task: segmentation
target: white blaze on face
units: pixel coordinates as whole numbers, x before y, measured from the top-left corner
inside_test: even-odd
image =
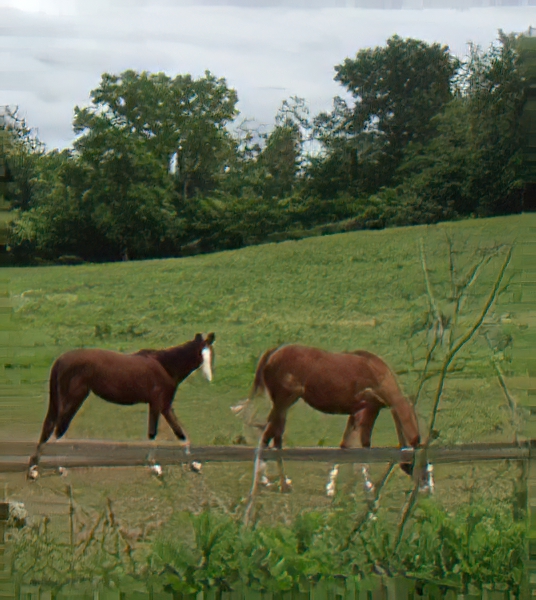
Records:
[[[203,374],[208,381],[212,381],[212,352],[211,348],[207,346],[207,347],[203,348],[202,353],[202,357],[203,361],[201,366]]]

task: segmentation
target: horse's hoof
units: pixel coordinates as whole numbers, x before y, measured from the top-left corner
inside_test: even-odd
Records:
[[[66,477],[68,474],[68,470],[65,468],[60,466],[59,468],[58,466],[58,474],[62,477]]]
[[[32,465],[29,469],[27,473],[27,479],[33,481],[35,481],[39,476],[39,471],[37,465]]]
[[[374,484],[370,481],[366,481],[364,484],[364,490],[366,494],[372,494],[375,492],[375,488]]]
[[[158,464],[155,464],[150,467],[150,469],[151,473],[155,475],[157,477],[162,477],[163,473],[162,467]]]
[[[236,415],[243,411],[247,402],[247,400],[244,400],[238,404],[230,407],[231,411]]]
[[[266,475],[262,475],[260,479],[260,483],[266,487],[271,487],[272,485],[272,481],[271,483],[269,479]]]
[[[201,473],[202,467],[202,463],[201,463],[197,461],[192,461],[190,464],[190,470],[196,473]]]
[[[335,487],[334,483],[331,483],[331,482],[327,484],[326,489],[326,495],[329,497],[334,497],[335,495]]]
[[[288,493],[292,492],[292,481],[290,478],[286,477],[285,478],[284,482],[281,483],[281,492],[284,493]]]

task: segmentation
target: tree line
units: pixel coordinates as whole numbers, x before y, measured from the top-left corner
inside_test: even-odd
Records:
[[[520,117],[525,99],[515,35],[499,33],[498,40],[486,51],[472,44],[464,60],[451,55],[447,46],[393,36],[382,46],[362,50],[335,67],[335,77],[345,93],[334,98],[332,110],[311,116],[304,98],[292,97],[283,102],[268,133],[252,120],[239,120],[237,92],[209,71],[199,78],[128,70],[118,75],[104,73],[88,107],[75,107],[73,125],[76,138],[71,149],[48,151],[14,108],[2,126],[8,139],[5,151],[12,176],[4,194],[12,206],[9,251],[21,263],[72,256],[91,261],[152,258],[230,249],[270,240],[298,237],[316,232],[341,231],[438,222],[442,220],[507,214],[520,211],[523,173],[520,143]]]

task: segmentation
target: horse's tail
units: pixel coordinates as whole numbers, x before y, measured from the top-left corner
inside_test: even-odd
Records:
[[[253,383],[247,399],[230,408],[236,415],[241,415],[258,393],[265,390],[264,377],[264,369],[268,360],[271,356],[278,348],[271,348],[263,353],[258,362]]]

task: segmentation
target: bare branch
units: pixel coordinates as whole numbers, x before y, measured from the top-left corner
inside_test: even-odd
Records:
[[[432,415],[430,422],[428,434],[424,447],[427,448],[432,440],[431,436],[434,428],[438,408],[445,382],[445,378],[450,365],[457,354],[473,337],[482,324],[490,309],[496,299],[506,270],[510,263],[513,250],[513,246],[511,246],[506,256],[490,294],[479,316],[471,328],[457,340],[446,355],[440,373],[440,377],[434,401]]]
[[[261,461],[262,449],[262,435],[261,437],[255,453],[254,469],[252,485],[249,496],[248,503],[245,510],[243,520],[244,527],[248,527],[251,521],[252,513],[258,492],[258,485]]]
[[[412,510],[417,500],[419,489],[419,481],[415,482],[412,490],[406,502],[402,513],[402,517],[399,523],[397,528],[397,532],[393,548],[393,554],[396,552],[401,541],[403,534],[405,526],[410,516]]]
[[[479,316],[471,328],[455,342],[453,347],[450,343],[450,348],[444,359],[440,374],[433,406],[432,414],[428,430],[427,438],[423,446],[424,452],[423,456],[426,457],[426,450],[435,437],[434,432],[434,427],[439,405],[444,387],[447,373],[452,362],[460,350],[471,340],[482,324],[487,314],[497,298],[505,272],[510,263],[514,246],[511,246],[507,254],[488,298]],[[417,499],[419,487],[419,481],[415,481],[414,486],[403,510],[402,516],[397,528],[397,532],[393,549],[393,553],[397,550],[402,538],[405,526],[410,516]],[[464,286],[462,290],[466,290],[475,280],[475,276],[484,261],[481,261],[473,271],[472,276]],[[423,251],[421,257],[425,256]],[[456,311],[460,310],[458,305]]]
[[[445,233],[449,249],[449,269],[451,285],[451,297],[453,298],[457,297],[457,287],[455,275],[454,255],[453,244],[452,240],[448,232],[446,230]]]
[[[394,471],[395,463],[391,462],[382,476],[375,488],[375,496],[369,503],[369,508],[363,514],[349,534],[344,545],[341,548],[343,551],[347,549],[354,538],[361,530],[365,523],[375,516],[380,507],[380,499],[383,489],[387,483]]]
[[[424,247],[424,242],[422,238],[420,240],[420,249],[421,263],[423,271],[425,282],[426,289],[430,305],[431,310],[438,321],[441,322],[441,314],[438,308],[432,291],[431,284],[429,278]]]
[[[434,339],[432,344],[428,350],[418,387],[413,404],[416,407],[427,375],[428,368],[432,360],[434,352],[440,343],[443,333],[442,326],[443,320],[434,297],[428,274],[423,238],[420,238],[420,250],[421,264],[424,276],[426,289],[430,306],[430,310],[434,315],[436,322],[434,328]]]
[[[516,401],[510,393],[505,380],[504,375],[499,365],[497,358],[492,354],[490,359],[498,379],[501,388],[503,392],[511,412],[511,420],[514,431],[514,441],[516,444],[518,440],[519,418]],[[491,351],[493,352],[492,344],[486,332],[485,338]]]
[[[452,347],[453,340],[452,339],[452,334],[454,333],[455,327],[458,321],[458,317],[463,307],[467,297],[467,293],[472,286],[477,280],[481,269],[490,262],[492,256],[488,255],[480,260],[473,268],[467,276],[464,283],[460,287],[456,297],[456,301],[449,342],[449,346]]]

